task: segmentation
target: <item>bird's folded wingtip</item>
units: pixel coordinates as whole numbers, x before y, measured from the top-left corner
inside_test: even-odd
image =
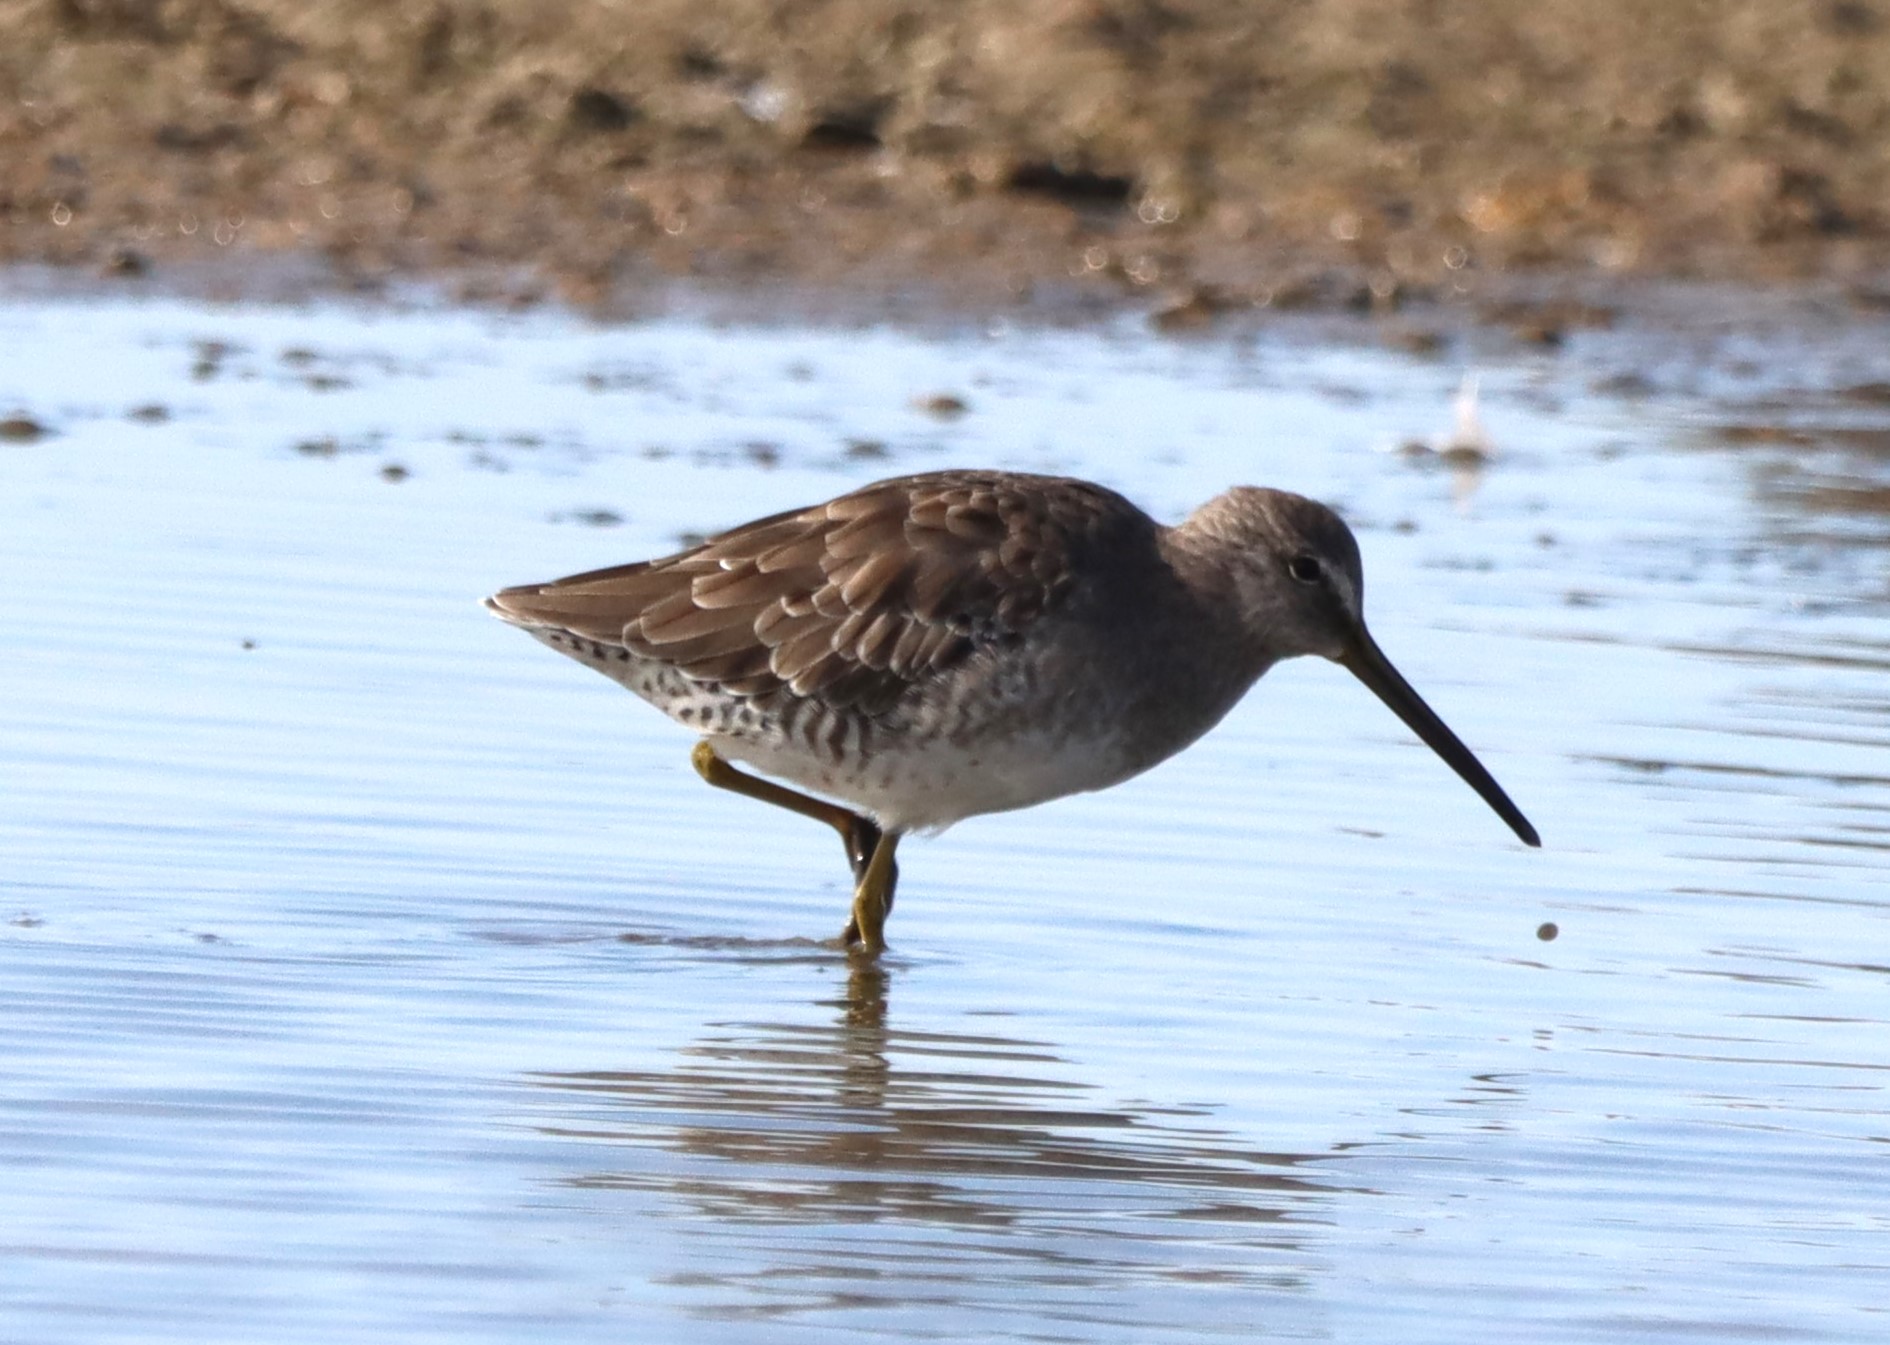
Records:
[[[525,613],[518,607],[505,600],[514,590],[507,589],[481,599],[480,603],[483,608],[496,617],[511,624],[520,624],[528,620]]]

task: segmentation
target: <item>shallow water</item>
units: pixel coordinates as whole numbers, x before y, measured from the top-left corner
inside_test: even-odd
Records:
[[[0,415],[20,409],[49,433],[0,442],[0,995],[9,1046],[0,1058],[0,1337],[11,1340],[1180,1340],[1881,1341],[1890,1330],[1890,621],[1890,410],[1890,341],[1861,321],[1742,337],[1597,333],[1551,356],[1460,344],[1430,361],[1294,329],[1177,344],[1139,331],[742,329],[684,315],[602,329],[560,316],[19,298],[0,310]],[[697,783],[682,729],[477,610],[492,588],[648,555],[702,532],[900,471],[977,463],[1093,475],[1171,518],[1237,479],[1289,486],[1338,503],[1360,531],[1378,640],[1542,829],[1532,853],[1342,670],[1305,661],[1278,668],[1208,740],[1137,782],[909,844],[885,969],[862,973],[822,942],[843,921],[848,875],[831,834]],[[1447,432],[1460,373],[1474,363],[1495,460],[1469,474],[1398,446]]]

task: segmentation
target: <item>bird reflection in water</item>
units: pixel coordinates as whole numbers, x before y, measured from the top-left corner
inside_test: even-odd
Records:
[[[1303,1289],[1312,1238],[1336,1189],[1322,1169],[1337,1156],[1266,1152],[1206,1123],[1202,1107],[1099,1104],[1092,1086],[1070,1080],[1071,1066],[1042,1044],[994,1035],[914,1031],[887,1022],[892,972],[874,962],[833,960],[847,975],[840,997],[815,1001],[824,1022],[717,1024],[666,1070],[539,1073],[529,1082],[562,1095],[541,1130],[593,1146],[594,1169],[565,1179],[576,1188],[657,1194],[664,1210],[686,1209],[679,1236],[715,1239],[715,1253],[691,1257],[690,1285],[739,1295],[730,1312],[922,1301],[976,1306],[1006,1284],[1014,1291],[1073,1295],[1132,1279]],[[728,948],[723,955],[777,962],[785,949]]]

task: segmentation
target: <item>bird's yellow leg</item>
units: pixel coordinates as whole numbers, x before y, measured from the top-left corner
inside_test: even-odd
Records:
[[[842,936],[844,946],[870,957],[877,957],[885,948],[883,933],[884,923],[892,908],[897,876],[894,854],[900,833],[886,831],[881,836],[857,885],[852,910],[852,918]]]
[[[862,881],[881,837],[880,829],[872,821],[838,805],[814,798],[739,770],[718,756],[707,739],[698,742],[692,752],[692,764],[700,776],[711,785],[774,805],[824,823],[834,828],[842,838],[856,882]]]

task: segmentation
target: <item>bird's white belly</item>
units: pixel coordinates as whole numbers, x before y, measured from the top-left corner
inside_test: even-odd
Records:
[[[965,747],[944,739],[911,743],[837,763],[818,758],[797,747],[719,736],[710,740],[719,754],[818,794],[848,803],[892,831],[936,831],[972,815],[1023,808],[1072,793],[1108,787],[1134,773],[1118,752],[1093,739],[1031,732]]]

